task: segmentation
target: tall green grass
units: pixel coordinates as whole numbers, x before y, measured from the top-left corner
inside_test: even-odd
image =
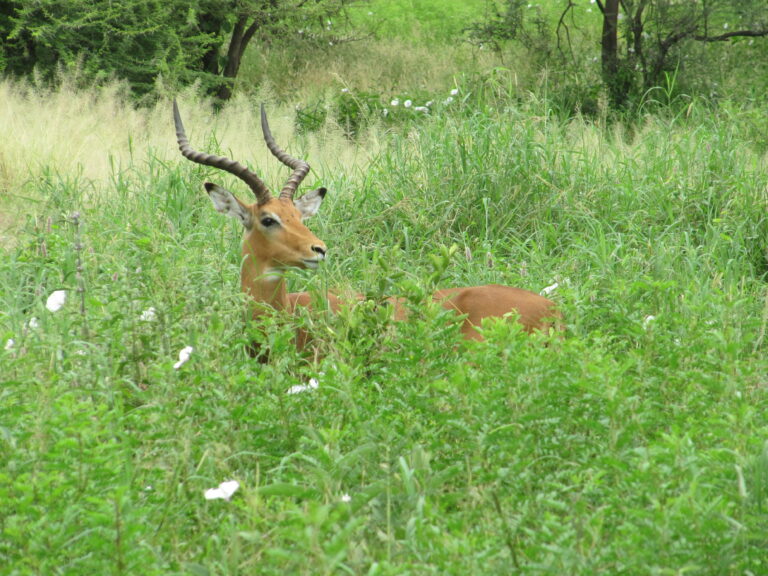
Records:
[[[447,2],[443,0],[375,0],[369,2],[354,4],[349,7],[347,14],[355,25],[364,29],[368,28],[374,30],[382,38],[415,38],[448,45],[455,43],[457,38],[462,37],[465,29],[473,22],[489,15],[489,4],[484,0],[472,0],[464,2]]]
[[[199,183],[219,179],[247,198],[243,185],[177,157],[167,103],[147,112],[80,108],[78,122],[101,128],[135,113],[137,123],[119,128],[119,137],[69,165],[52,152],[15,156],[8,141],[0,149],[8,179],[0,203],[19,210],[0,264],[0,345],[0,393],[0,572],[7,574],[337,574],[764,574],[768,527],[768,399],[765,331],[768,320],[768,165],[742,125],[753,111],[726,116],[695,105],[682,116],[653,116],[630,128],[561,118],[545,100],[530,99],[505,108],[470,100],[403,130],[369,133],[376,148],[364,154],[330,128],[309,140],[292,136],[286,112],[274,115],[279,140],[295,152],[308,150],[316,179],[332,190],[311,228],[329,245],[329,263],[316,274],[292,273],[293,288],[406,295],[416,310],[411,321],[396,325],[372,302],[346,310],[334,318],[312,317],[273,322],[264,333],[245,323],[238,283],[240,229],[213,210]],[[420,302],[435,284],[446,285],[508,283],[537,291],[558,281],[554,295],[569,325],[563,341],[528,336],[512,323],[488,324],[485,343],[462,343],[450,318]],[[281,177],[253,131],[256,107],[240,101],[212,121],[190,95],[181,102],[194,145],[249,160],[273,183]],[[323,356],[317,360],[297,354],[290,340],[296,324],[310,325]],[[235,478],[242,486],[230,501],[204,501],[203,490]],[[261,365],[248,358],[244,346],[254,336],[271,346],[271,362]],[[46,101],[26,97],[11,106],[43,123]],[[55,289],[68,290],[68,303],[56,313],[45,309],[46,298]],[[315,377],[319,388],[290,396],[286,391]],[[42,151],[52,143],[41,131],[27,149]],[[184,346],[195,348],[187,364],[173,369]],[[84,146],[75,133],[65,150]]]

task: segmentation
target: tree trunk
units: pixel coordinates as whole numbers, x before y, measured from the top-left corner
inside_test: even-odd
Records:
[[[603,80],[608,89],[609,97],[612,107],[617,108],[623,107],[627,101],[629,89],[622,77],[618,51],[618,20],[620,5],[620,0],[605,0],[603,12],[603,24],[601,40],[601,56]]]
[[[259,17],[248,26],[248,16],[241,14],[235,24],[227,53],[226,62],[223,72],[223,80],[215,96],[219,102],[225,102],[231,98],[234,82],[238,74],[244,52],[255,33],[260,27],[262,23]]]
[[[602,71],[606,82],[610,84],[615,77],[618,71],[618,26],[619,0],[606,0],[603,15],[603,22],[601,42]]]

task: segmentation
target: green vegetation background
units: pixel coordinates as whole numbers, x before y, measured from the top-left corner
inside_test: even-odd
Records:
[[[249,161],[272,184],[285,177],[258,140],[256,103],[267,98],[277,139],[314,166],[306,185],[321,183],[332,191],[311,227],[330,247],[328,264],[316,274],[292,273],[294,289],[407,295],[414,308],[413,321],[395,325],[373,304],[354,307],[333,318],[309,317],[269,325],[266,337],[245,323],[238,285],[240,229],[213,210],[199,183],[213,178],[247,196],[234,179],[183,161],[176,150],[167,99],[137,110],[117,84],[86,91],[65,84],[54,91],[4,81],[0,86],[0,116],[7,135],[0,147],[2,254],[0,270],[0,574],[768,574],[768,365],[765,336],[768,319],[768,171],[764,100],[732,97],[713,103],[674,87],[649,96],[648,111],[633,122],[581,116],[547,91],[546,75],[509,61],[500,64],[450,41],[461,22],[427,17],[446,2],[371,2],[370,11],[386,11],[391,29],[382,40],[334,53],[341,75],[328,68],[310,69],[294,101],[284,97],[291,84],[275,74],[263,80],[259,61],[279,70],[291,55],[253,50],[243,79],[260,87],[241,94],[216,117],[192,89],[178,96],[195,146]],[[569,325],[564,341],[525,336],[513,323],[488,324],[485,343],[462,343],[449,317],[423,303],[433,286],[480,284],[503,282],[537,291],[550,285]],[[358,106],[366,120],[353,139],[328,102],[365,102],[362,93],[375,95],[390,114]],[[291,341],[296,324],[309,324],[324,355],[318,361],[298,355]],[[263,338],[274,356],[266,366],[248,359],[244,346],[250,337]],[[203,499],[204,491],[232,478],[242,485],[230,501]],[[311,130],[303,130],[295,102],[327,112]],[[428,117],[403,109],[406,98],[437,101]],[[69,299],[57,313],[45,308],[48,295],[63,288]],[[395,36],[415,14],[420,19],[410,40]],[[320,385],[301,394],[286,392],[313,379]],[[194,348],[188,363],[173,368],[186,345]],[[515,74],[536,80],[522,90]]]

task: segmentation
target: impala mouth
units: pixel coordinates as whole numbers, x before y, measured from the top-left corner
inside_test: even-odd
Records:
[[[307,269],[314,269],[318,268],[319,264],[323,259],[321,258],[318,258],[314,259],[301,259]]]

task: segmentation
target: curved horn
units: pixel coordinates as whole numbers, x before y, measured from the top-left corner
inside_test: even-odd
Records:
[[[271,198],[271,194],[262,180],[253,172],[243,165],[228,158],[204,153],[193,150],[189,144],[180,115],[176,100],[173,100],[173,112],[178,144],[183,157],[200,164],[218,168],[232,174],[245,182],[251,189],[256,197],[258,204],[264,204]]]
[[[265,108],[263,102],[261,105],[261,120],[263,133],[265,141],[272,154],[280,160],[284,164],[292,168],[293,172],[281,190],[279,197],[283,199],[293,200],[292,199],[297,189],[310,170],[309,164],[304,161],[291,156],[277,146],[275,142],[268,124]]]

